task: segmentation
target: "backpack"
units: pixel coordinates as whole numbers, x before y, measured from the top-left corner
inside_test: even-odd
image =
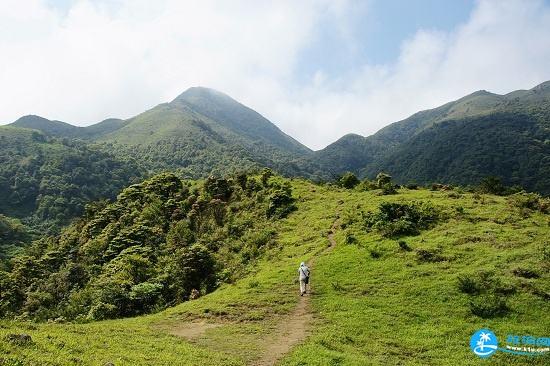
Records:
[[[304,283],[307,284],[309,283],[309,274],[306,275],[306,274],[302,268],[300,268],[300,270],[305,276],[305,278]]]

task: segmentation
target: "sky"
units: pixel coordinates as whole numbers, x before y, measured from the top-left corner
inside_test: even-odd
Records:
[[[82,126],[89,125],[110,117],[129,118],[161,103],[170,101],[189,87],[204,86],[222,91],[265,116],[285,132],[312,149],[320,149],[348,133],[368,135],[391,123],[405,118],[418,111],[435,107],[480,89],[502,94],[518,89],[528,89],[550,78],[550,0],[280,0],[276,1],[248,0],[217,1],[211,0],[0,0],[0,123],[9,123],[24,115],[33,114]]]

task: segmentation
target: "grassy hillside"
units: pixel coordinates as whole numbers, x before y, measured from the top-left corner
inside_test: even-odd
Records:
[[[296,269],[300,261],[316,258],[312,278],[313,292],[307,300],[314,319],[307,326],[307,338],[278,362],[283,365],[369,365],[388,364],[433,365],[481,364],[500,365],[541,365],[549,363],[549,357],[513,356],[498,352],[487,360],[481,360],[470,351],[468,341],[474,331],[484,327],[494,330],[503,344],[507,334],[527,334],[535,336],[549,336],[550,256],[548,202],[536,196],[521,194],[507,197],[473,194],[460,191],[399,190],[395,195],[380,195],[380,191],[349,190],[317,185],[301,180],[292,180],[290,184],[298,208],[286,218],[273,223],[274,240],[269,249],[250,265],[236,282],[222,285],[216,291],[153,315],[85,324],[48,324],[3,320],[0,324],[0,352],[8,364],[73,365],[80,364],[103,365],[108,362],[115,364],[200,365],[240,365],[254,363],[281,338],[280,329],[302,300],[297,294]],[[328,251],[328,233],[335,231],[336,247]],[[29,334],[33,340],[19,340],[7,334]],[[203,330],[191,337],[186,332],[202,324]]]

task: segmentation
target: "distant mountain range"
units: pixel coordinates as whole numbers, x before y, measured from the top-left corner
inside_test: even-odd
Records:
[[[433,109],[419,112],[404,120],[394,123],[367,137],[351,134],[344,136],[322,150],[312,151],[282,131],[260,114],[218,91],[200,87],[190,88],[169,103],[163,103],[128,120],[108,119],[88,127],[77,127],[61,121],[53,121],[37,116],[25,116],[7,126],[0,127],[1,138],[0,155],[2,165],[9,163],[10,169],[0,169],[0,183],[13,204],[10,209],[0,211],[16,215],[20,211],[28,212],[44,203],[44,195],[40,193],[60,170],[67,174],[67,183],[75,192],[68,199],[76,195],[80,183],[72,178],[75,169],[82,168],[100,175],[101,168],[94,161],[108,161],[108,165],[122,167],[126,164],[136,164],[133,175],[121,168],[116,173],[116,184],[109,185],[109,193],[120,187],[119,180],[142,177],[164,170],[175,170],[188,177],[198,178],[213,174],[225,174],[267,166],[287,176],[301,176],[318,180],[330,180],[349,170],[359,176],[372,178],[380,171],[389,172],[398,183],[414,182],[421,184],[436,182],[466,185],[476,184],[485,176],[499,176],[507,185],[519,185],[529,190],[550,194],[550,81],[528,90],[518,90],[502,96],[482,90]],[[65,164],[64,149],[74,156],[78,150],[94,155],[88,163],[82,163],[83,155]],[[18,200],[28,181],[34,182],[34,194],[22,205]],[[101,193],[93,187],[83,199],[100,199]],[[54,163],[45,158],[50,150],[56,151]],[[56,165],[56,169],[47,169],[40,164]],[[87,182],[87,190],[95,183]],[[42,136],[30,134],[31,129]]]
[[[545,82],[529,90],[518,90],[505,95],[494,94],[486,91],[479,91],[434,109],[419,112],[404,120],[391,124],[371,136],[346,135],[324,149],[314,153],[314,159],[328,167],[334,167],[332,171],[338,175],[347,170],[362,176],[372,177],[381,171],[386,171],[400,183],[413,182],[424,184],[434,182],[461,184],[475,184],[485,176],[499,176],[507,185],[519,185],[529,190],[550,194],[550,82]]]

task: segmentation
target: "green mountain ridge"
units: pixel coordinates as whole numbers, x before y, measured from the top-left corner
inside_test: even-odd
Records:
[[[89,126],[83,127],[77,126],[64,122],[55,120],[51,120],[35,115],[28,115],[22,117],[7,126],[33,129],[38,130],[49,136],[84,139],[88,140],[98,138],[96,137],[112,132],[122,127],[127,123],[124,120],[115,118],[110,118]]]
[[[356,135],[351,138],[346,136],[322,150],[315,152],[313,159],[320,162],[335,159],[333,174],[337,175],[349,171],[372,178],[380,171],[389,171],[399,182],[475,184],[484,176],[493,174],[499,176],[508,184],[516,184],[548,194],[550,190],[547,173],[550,168],[548,144],[550,140],[550,82],[545,82],[529,90],[521,90],[502,95],[482,91],[478,91],[459,99],[436,108],[419,112],[404,120],[388,125],[373,135],[361,138]],[[465,150],[469,150],[475,158],[456,157],[456,151],[452,151],[453,139],[462,138],[467,129],[474,125],[481,128],[476,132],[493,134],[461,142]],[[515,133],[522,133],[517,142],[510,134],[507,123],[498,123],[515,118],[532,121],[534,128],[514,129]],[[530,170],[530,177],[517,172],[525,164],[538,167]],[[478,164],[479,158],[494,162],[490,168],[488,164]],[[490,123],[492,128],[484,129],[480,122]],[[454,159],[452,164],[439,164],[450,159]],[[458,178],[462,171],[468,179]],[[445,147],[436,151],[434,145]],[[458,135],[447,135],[451,130]],[[464,121],[471,121],[472,125],[464,124]],[[485,156],[480,156],[479,151],[484,151]],[[437,128],[444,123],[446,128]],[[456,126],[462,126],[465,130],[461,130]],[[531,153],[532,147],[537,153]]]
[[[433,109],[418,112],[406,119],[387,126],[369,137],[349,133],[320,151],[312,151],[283,132],[263,116],[221,92],[202,87],[190,88],[169,102],[161,104],[127,120],[109,119],[87,127],[77,127],[61,121],[53,121],[37,116],[25,116],[7,126],[0,127],[0,131],[14,131],[15,127],[42,131],[42,138],[67,139],[66,144],[72,143],[118,162],[132,161],[140,166],[135,176],[140,179],[162,171],[176,171],[183,177],[202,178],[212,174],[223,175],[269,167],[286,176],[298,176],[318,180],[331,180],[348,171],[362,177],[374,178],[379,171],[387,171],[400,184],[412,182],[426,184],[435,182],[465,185],[476,184],[487,175],[499,176],[505,184],[516,185],[546,194],[550,194],[550,150],[550,81],[528,90],[519,90],[500,95],[481,90]],[[28,138],[19,141],[21,153],[16,155],[20,162],[34,161],[37,148],[42,142]],[[28,201],[13,213],[11,209],[0,213],[22,219],[38,204]],[[12,176],[5,176],[3,181],[10,181],[8,193],[25,196],[28,186],[16,183]],[[30,164],[20,164],[18,176],[35,176]],[[4,144],[0,149],[5,162],[10,161],[11,144]],[[61,169],[68,169],[67,174],[74,175],[78,166],[67,164]],[[74,192],[59,198],[59,202],[79,195]],[[112,197],[112,192],[104,195],[92,195],[93,199]],[[95,183],[90,183],[85,189],[94,189]],[[130,182],[120,182],[120,188]]]

